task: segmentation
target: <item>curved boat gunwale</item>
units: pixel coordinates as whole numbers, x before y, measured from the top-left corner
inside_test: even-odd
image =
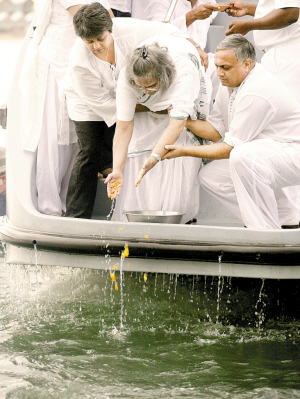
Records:
[[[168,239],[157,236],[157,229],[164,237],[164,232],[161,232],[161,228],[167,229],[179,227],[185,230],[198,230],[202,232],[221,229],[222,233],[225,229],[231,231],[237,229],[230,227],[221,228],[217,227],[213,228],[206,226],[159,225],[154,227],[153,224],[142,224],[144,231],[151,235],[146,237],[141,234],[128,234],[128,228],[132,227],[133,229],[141,227],[139,223],[130,223],[126,224],[126,232],[123,232],[124,225],[119,228],[119,224],[113,224],[116,229],[122,230],[117,233],[115,229],[115,234],[106,234],[102,233],[81,235],[77,233],[54,233],[32,230],[20,229],[3,219],[0,228],[0,233],[3,242],[31,248],[35,244],[41,249],[70,251],[74,253],[79,252],[107,253],[107,243],[111,248],[115,247],[119,254],[127,242],[131,250],[136,249],[136,250],[143,249],[147,252],[152,251],[153,253],[161,251],[168,251],[170,257],[173,251],[175,253],[185,252],[184,256],[189,259],[188,252],[197,253],[199,258],[205,252],[209,252],[215,255],[223,253],[261,254],[296,254],[300,252],[300,244],[296,246],[289,244],[278,246],[278,243],[270,244],[265,244],[249,243],[245,246],[245,239],[237,243],[232,243],[232,237],[228,236],[230,241],[205,240],[192,240],[184,236]],[[96,221],[84,221],[84,224],[94,222],[99,227],[103,224]],[[111,222],[105,222],[106,228],[108,223],[112,226]],[[250,235],[251,230],[247,230],[247,235]]]

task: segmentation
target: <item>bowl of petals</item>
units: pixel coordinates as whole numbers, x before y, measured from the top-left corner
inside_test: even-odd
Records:
[[[126,212],[126,215],[129,222],[133,222],[156,223],[162,223],[177,224],[181,223],[182,218],[184,214],[182,213],[170,211],[158,211],[150,210],[148,211],[130,211]]]

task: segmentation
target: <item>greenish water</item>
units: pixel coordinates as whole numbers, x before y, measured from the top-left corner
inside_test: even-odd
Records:
[[[285,281],[181,276],[162,274],[148,274],[146,281],[142,273],[124,273],[122,292],[115,288],[109,272],[58,267],[31,267],[0,264],[0,398],[17,399],[21,398],[32,399],[55,398],[59,399],[118,398],[218,398],[242,399],[261,398],[300,398],[300,315],[298,281]],[[116,272],[117,282],[120,288],[120,273]],[[120,328],[121,308],[123,328]]]

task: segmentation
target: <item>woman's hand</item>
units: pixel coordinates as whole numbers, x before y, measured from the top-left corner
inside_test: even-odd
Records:
[[[168,159],[176,158],[179,157],[184,156],[184,146],[180,145],[166,145],[165,148],[166,149],[169,151],[164,155],[163,160]]]
[[[205,51],[198,47],[197,50],[199,54],[201,61],[202,66],[204,66],[205,70],[206,71],[208,67],[209,62],[207,53]]]
[[[135,182],[135,186],[137,187],[140,183],[145,174],[150,170],[158,163],[157,159],[153,156],[149,156],[151,157],[147,158],[139,172]]]
[[[123,174],[118,171],[114,171],[108,175],[104,183],[107,184],[107,193],[109,198],[114,199],[120,195],[123,184]]]

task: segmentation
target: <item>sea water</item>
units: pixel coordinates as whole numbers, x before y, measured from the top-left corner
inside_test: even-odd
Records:
[[[297,281],[287,281],[159,274],[131,273],[124,271],[121,280],[120,271],[116,271],[116,283],[123,288],[116,290],[109,271],[102,271],[63,267],[7,265],[3,262],[0,267],[0,398],[18,399],[22,398],[31,399],[54,398],[60,399],[117,398],[214,398],[245,399],[257,398],[284,399],[300,398],[300,334],[299,285]]]

